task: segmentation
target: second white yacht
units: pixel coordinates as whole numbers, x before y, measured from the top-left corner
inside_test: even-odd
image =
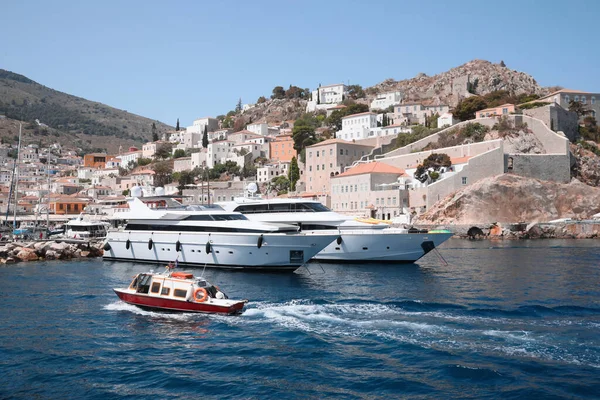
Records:
[[[224,210],[217,206],[184,206],[171,200],[169,207],[162,209],[152,209],[138,198],[133,198],[129,203],[129,211],[120,213],[119,218],[127,221],[126,225],[119,230],[109,231],[104,248],[104,259],[164,264],[175,261],[181,266],[212,267],[234,269],[293,270],[303,265],[339,236],[334,232],[299,232],[298,226],[257,222],[248,220],[243,214]]]
[[[394,228],[387,223],[370,219],[362,219],[342,215],[331,210],[319,202],[305,199],[263,199],[259,197],[239,197],[230,202],[217,203],[226,210],[240,212],[252,220],[266,222],[292,224],[299,226],[302,232],[311,233],[318,232],[336,234],[338,238],[313,257],[317,260],[333,262],[372,262],[411,263],[416,261],[451,237],[452,232],[441,230],[431,231],[414,229]]]

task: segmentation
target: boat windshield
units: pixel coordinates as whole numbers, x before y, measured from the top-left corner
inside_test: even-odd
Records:
[[[308,202],[304,203],[274,203],[252,204],[247,204],[239,205],[234,211],[246,214],[261,213],[277,213],[300,212],[327,212],[331,210],[322,204],[317,202]]]
[[[219,205],[213,204],[207,205],[209,204],[201,204],[203,205],[197,204],[193,204],[195,205],[188,205],[186,208],[187,211],[224,211],[224,209]]]

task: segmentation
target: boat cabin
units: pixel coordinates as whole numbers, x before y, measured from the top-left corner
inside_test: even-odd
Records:
[[[174,272],[168,275],[149,273],[141,273],[135,276],[128,289],[139,294],[146,294],[153,297],[157,297],[174,300],[189,301],[203,301],[207,298],[227,298],[227,296],[214,286],[202,278],[196,278],[190,273],[178,272]]]

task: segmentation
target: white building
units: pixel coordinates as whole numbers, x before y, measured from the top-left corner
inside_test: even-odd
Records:
[[[127,166],[131,163],[137,163],[137,162],[141,156],[142,158],[143,150],[137,150],[139,151],[134,151],[125,153],[118,156],[116,158],[120,159],[120,162],[122,166]]]
[[[363,113],[353,114],[342,118],[342,130],[337,133],[337,138],[349,141],[363,139],[367,138],[371,136],[371,132],[377,128],[377,114],[370,112],[365,112]]]
[[[316,90],[312,92],[312,99],[307,103],[306,112],[312,112],[318,109],[326,109],[333,105],[341,103],[344,100],[347,93],[347,86],[342,83],[323,86],[321,86]]]
[[[175,159],[174,162],[173,172],[190,171],[192,168],[192,164],[191,157],[182,157]]]
[[[452,113],[447,112],[443,114],[438,118],[437,123],[438,128],[441,128],[445,126],[452,126],[460,121],[454,117]]]
[[[373,110],[382,110],[386,109],[391,106],[396,105],[401,103],[402,97],[401,93],[399,91],[395,92],[391,92],[378,94],[376,98],[371,102],[370,109]]]
[[[89,167],[79,167],[77,171],[77,175],[78,179],[82,179],[91,180],[94,174],[95,168]]]
[[[226,141],[221,141],[210,143],[207,148],[207,152],[206,161],[207,166],[212,167],[217,164],[223,164],[228,159],[231,154],[231,150],[235,142],[228,140],[224,140]]]
[[[202,167],[206,166],[207,158],[207,149],[203,149],[199,152],[193,153],[191,155],[191,169],[193,169],[197,167]]]
[[[267,123],[265,122],[259,122],[257,123],[249,124],[246,129],[249,131],[262,136],[267,136],[269,132],[269,127]]]
[[[208,117],[203,117],[205,118],[200,118],[193,121],[193,125],[186,128],[187,132],[203,134],[206,126],[207,128],[207,132],[213,132],[219,129],[219,122],[216,118]]]
[[[287,176],[288,174],[290,162],[279,162],[272,164],[268,164],[264,166],[257,169],[257,182],[262,183],[270,181],[274,178],[281,175]]]
[[[214,141],[225,140],[227,139],[229,134],[233,132],[231,129],[220,129],[213,132],[208,132],[208,137],[209,141]],[[201,147],[201,142],[200,145]]]

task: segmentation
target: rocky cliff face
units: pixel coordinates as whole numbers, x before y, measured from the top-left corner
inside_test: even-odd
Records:
[[[483,60],[473,60],[462,65],[431,77],[421,72],[415,78],[399,81],[388,79],[373,87],[369,92],[382,92],[401,91],[405,96],[404,102],[421,101],[428,104],[447,104],[454,107],[460,99],[471,96],[468,90],[470,86],[473,92],[479,95],[486,94],[496,90],[507,90],[516,94],[528,93],[546,94],[549,90],[540,86],[533,77],[523,72],[516,71],[498,64]]]
[[[572,175],[582,182],[583,182],[591,186],[600,187],[600,157],[595,154],[591,151],[584,149],[581,145],[570,144],[571,154],[575,157],[576,163],[572,170]],[[588,142],[590,146],[599,146],[592,142]],[[600,202],[599,198],[597,202]]]
[[[544,181],[508,174],[484,179],[451,195],[437,203],[434,207],[417,218],[416,224],[428,225],[435,224],[488,224],[494,222],[506,223],[547,221],[560,218],[586,219],[600,211],[600,188],[592,187],[575,180],[567,184]]]

